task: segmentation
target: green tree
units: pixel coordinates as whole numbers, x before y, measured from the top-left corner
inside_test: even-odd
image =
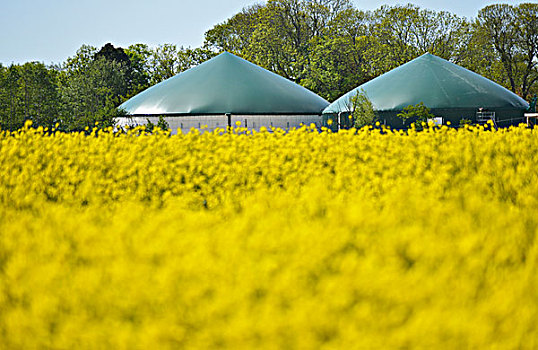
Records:
[[[161,115],[158,119],[157,124],[155,124],[148,118],[146,118],[145,131],[151,133],[152,133],[158,129],[162,130],[163,131],[170,130],[170,128],[168,122],[166,122],[165,118]]]
[[[368,33],[368,13],[350,8],[341,12],[328,24],[322,37],[317,37],[311,41],[312,48],[309,60],[309,68],[306,73],[302,85],[317,93],[321,96],[332,101],[358,85],[371,79],[373,75],[373,67],[370,63],[366,54],[368,48],[372,44],[372,40]]]
[[[95,54],[98,52],[97,48],[89,45],[82,45],[77,51],[75,55],[68,58],[61,68],[67,75],[72,74],[83,71],[88,68],[88,67],[94,59]]]
[[[31,120],[37,125],[48,127],[53,126],[59,118],[59,109],[57,83],[57,71],[47,68],[43,63],[35,62],[29,62],[22,65],[12,65],[8,68],[1,67],[0,82],[0,127],[3,129],[14,130],[23,126],[25,120]]]
[[[372,125],[377,118],[377,115],[371,102],[368,98],[364,90],[362,90],[351,98],[350,102],[351,106],[350,107],[351,115],[354,121],[354,127],[360,128],[368,125]]]
[[[131,88],[127,97],[132,97],[150,86],[150,75],[151,69],[150,60],[152,52],[148,45],[144,44],[135,44],[130,46],[124,50],[129,58],[131,67]]]
[[[243,9],[240,13],[234,16],[227,21],[212,28],[206,34],[205,47],[233,52],[261,66],[298,83],[302,83],[310,70],[310,57],[315,39],[323,36],[326,29],[339,13],[350,7],[350,2],[346,0],[270,0],[264,5],[257,5]]]
[[[2,68],[2,83],[0,91],[0,128],[6,130],[15,130],[21,127],[24,122],[24,116],[22,99],[20,96],[20,71],[16,65],[11,65],[10,67]]]
[[[423,101],[418,104],[414,105],[410,105],[404,108],[401,113],[397,114],[397,117],[401,118],[404,122],[404,124],[410,121],[415,125],[417,130],[422,130],[422,123],[426,123],[430,119],[436,117],[430,113],[430,109],[423,104]]]
[[[500,83],[504,81],[503,67],[494,49],[490,44],[487,35],[481,27],[475,23],[468,23],[460,40],[461,44],[455,53],[454,62],[487,78]]]
[[[260,17],[260,12],[266,6],[259,4],[255,5],[243,8],[244,9],[224,22],[216,25],[205,33],[204,48],[220,51],[227,51],[236,54],[241,55],[245,49],[250,45],[253,34],[257,27]]]
[[[520,93],[524,99],[531,93],[538,80],[538,4],[525,3],[516,7],[506,4],[496,4],[487,6],[480,10],[476,23],[477,30],[482,34],[486,41],[494,50],[498,60],[502,65],[503,81],[499,82],[515,92]]]
[[[63,103],[62,124],[67,130],[83,130],[86,126],[91,127],[98,121],[102,127],[113,125],[115,118],[120,112],[115,108],[121,103],[128,92],[128,86],[127,69],[124,64],[101,57],[96,59],[85,65],[84,69],[76,70],[69,73],[60,89]]]
[[[168,123],[162,115],[160,115],[156,126],[162,130],[169,130],[170,128],[169,124]]]
[[[480,10],[477,21],[482,30],[499,56],[504,68],[505,73],[512,91],[516,92],[515,64],[516,44],[516,30],[513,19],[515,15],[514,8],[507,4],[494,4],[486,7]]]
[[[57,86],[57,72],[52,69],[48,69],[43,63],[35,62],[28,62],[19,67],[20,71],[20,87],[22,94],[24,109],[24,120],[31,119],[36,125],[40,125],[46,127],[51,127],[58,121],[60,106],[58,102],[59,96]]]
[[[217,55],[218,54],[208,49],[202,48],[184,48],[182,47],[178,53],[179,67],[181,72],[189,69],[201,64]]]
[[[153,51],[150,59],[152,70],[150,77],[150,84],[152,85],[172,77],[179,73],[181,71],[179,65],[178,53],[178,49],[176,45],[172,44],[164,44],[159,46]]]
[[[189,48],[179,47],[173,44],[163,44],[154,49],[149,60],[150,72],[150,84],[152,85],[172,77],[184,71],[202,63],[216,55],[214,52],[208,49],[198,48],[193,49]]]
[[[525,3],[519,5],[516,9],[516,24],[518,39],[520,60],[522,74],[521,79],[521,93],[523,98],[526,98],[534,93],[538,92],[537,84],[538,86],[538,4]]]
[[[377,65],[381,67],[383,71],[387,71],[407,62],[418,56],[428,52],[449,60],[453,58],[458,49],[458,44],[465,33],[467,23],[465,19],[444,11],[438,12],[426,9],[422,9],[417,6],[409,4],[405,6],[383,6],[373,12],[371,27],[371,35],[376,38],[377,45],[371,46],[371,57],[377,57]]]
[[[304,76],[309,48],[309,42],[312,37],[308,27],[304,1],[294,0],[270,0],[260,12],[259,22],[253,34],[250,44],[243,52],[245,58],[295,82],[300,83]]]

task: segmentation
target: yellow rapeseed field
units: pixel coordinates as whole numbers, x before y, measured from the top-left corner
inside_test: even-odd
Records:
[[[0,349],[214,349],[537,349],[538,345],[538,132],[523,127],[489,131],[480,126],[457,130],[444,126],[406,134],[374,128],[319,133],[307,127],[289,132],[249,132],[238,127],[233,133],[145,134],[140,130],[121,135],[108,131],[69,134],[27,127],[20,131],[0,134]]]

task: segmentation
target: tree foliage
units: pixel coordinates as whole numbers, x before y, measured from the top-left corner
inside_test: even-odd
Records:
[[[486,44],[493,48],[498,60],[502,63],[503,83],[514,92],[519,93],[524,99],[528,96],[538,80],[538,4],[525,3],[518,6],[513,6],[506,4],[496,4],[487,6],[480,11],[475,26],[483,33],[486,40]]]
[[[57,86],[57,81],[58,71],[48,69],[44,64],[36,62],[29,62],[22,65],[12,65],[8,67],[0,67],[0,128],[13,130],[22,127],[26,120],[31,120],[37,124],[49,127],[55,124],[58,120],[59,106],[58,102],[59,96]]]
[[[354,126],[358,128],[373,124],[377,117],[377,115],[374,109],[372,102],[368,98],[365,92],[362,90],[352,97],[350,101],[351,105],[349,109],[351,113],[351,116],[354,122]]]
[[[113,124],[113,119],[116,115],[115,108],[122,101],[122,97],[128,93],[128,68],[122,63],[101,57],[94,60],[83,70],[79,71],[73,73],[60,88],[64,108],[62,121],[67,125],[69,130],[80,130],[99,122],[104,126],[108,126]]]
[[[406,106],[402,111],[402,112],[397,114],[397,117],[401,118],[404,122],[404,124],[410,121],[418,130],[422,130],[422,124],[427,122],[429,118],[430,119],[435,117],[435,115],[431,114],[429,107],[425,106],[423,102],[420,102],[419,104]]]

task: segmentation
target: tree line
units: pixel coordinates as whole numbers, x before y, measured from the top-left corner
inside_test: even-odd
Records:
[[[28,119],[46,127],[58,124],[60,129],[68,131],[81,130],[98,122],[102,126],[113,125],[115,117],[124,113],[116,108],[122,102],[149,87],[203,62],[223,51],[229,51],[295,82],[331,101],[359,85],[424,53],[429,52],[474,71],[502,85],[526,99],[538,92],[538,4],[524,3],[519,5],[497,4],[483,7],[473,20],[444,11],[433,11],[410,4],[403,6],[383,6],[373,11],[365,11],[355,8],[349,0],[269,0],[265,3],[247,7],[224,22],[216,25],[205,33],[205,44],[199,48],[184,48],[170,43],[151,48],[144,44],[135,44],[125,48],[115,48],[110,43],[99,49],[85,44],[71,57],[61,64],[50,66],[35,62],[0,67],[0,128],[12,130],[19,128]]]

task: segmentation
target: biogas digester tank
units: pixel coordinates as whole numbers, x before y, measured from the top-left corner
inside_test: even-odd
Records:
[[[351,107],[351,100],[358,92],[363,91],[372,103],[379,116],[381,123],[396,128],[404,127],[402,119],[395,116],[407,106],[423,102],[439,120],[445,123],[449,121],[454,125],[458,125],[463,118],[472,122],[484,122],[493,118],[497,126],[507,126],[523,122],[523,115],[528,106],[527,102],[509,90],[490,80],[466,69],[431,54],[425,54],[368,82],[361,85],[344,95],[331,104],[323,111],[324,121],[330,119],[337,120],[338,114],[349,115]],[[340,120],[345,121],[350,120],[341,116]]]
[[[308,125],[313,123],[321,127],[321,112],[329,103],[311,91],[282,77],[232,54],[225,52],[216,57],[145,90],[119,106],[128,112],[129,117],[118,119],[118,125],[143,125],[149,120],[155,125],[161,115],[174,133],[178,128],[187,133],[191,128],[200,128],[205,125],[209,131],[240,123],[250,129],[258,129],[263,126],[286,128],[297,127],[302,123]]]

